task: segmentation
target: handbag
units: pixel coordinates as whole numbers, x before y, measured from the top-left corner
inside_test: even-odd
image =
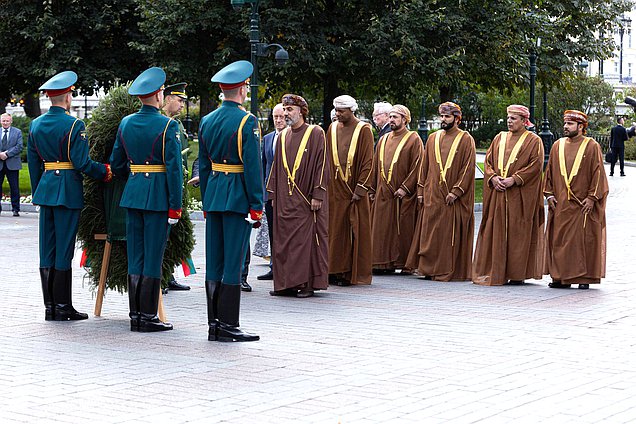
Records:
[[[605,162],[610,163],[612,163],[614,155],[612,150],[611,148],[606,152],[605,157]]]

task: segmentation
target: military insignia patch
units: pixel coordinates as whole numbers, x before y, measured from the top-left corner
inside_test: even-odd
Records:
[[[86,131],[81,131],[80,134],[80,139],[83,141],[87,141],[87,138]]]
[[[176,138],[179,142],[180,140],[180,133],[178,130],[176,133]]]

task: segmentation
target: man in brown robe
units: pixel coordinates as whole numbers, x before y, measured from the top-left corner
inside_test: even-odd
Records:
[[[544,194],[547,198],[549,209],[546,230],[545,268],[544,273],[552,276],[551,288],[569,288],[571,284],[578,284],[578,289],[588,289],[590,284],[599,284],[601,278],[605,277],[606,259],[606,227],[605,210],[608,191],[608,183],[604,168],[600,145],[594,140],[585,136],[588,120],[584,113],[574,110],[567,110],[564,114],[564,137],[555,142],[551,150],[545,177]]]
[[[371,215],[372,223],[373,265],[374,273],[379,274],[393,273],[397,269],[401,269],[403,274],[410,274],[411,270],[405,265],[415,228],[417,205],[417,177],[422,154],[422,141],[417,132],[409,131],[407,126],[411,119],[410,111],[404,105],[394,105],[389,114],[389,123],[392,131],[381,138],[378,143],[374,157],[374,176],[369,193],[370,198],[373,203]]]
[[[481,285],[519,285],[527,278],[542,279],[544,215],[542,173],[544,150],[541,138],[525,128],[531,125],[528,108],[520,105],[512,105],[507,108],[507,125],[510,132],[500,132],[493,140],[487,152],[484,165],[483,209],[473,264],[473,283]]]
[[[327,194],[330,172],[326,155],[327,151],[325,133],[319,126],[309,125],[305,122],[308,112],[307,102],[301,96],[286,94],[282,100],[286,123],[290,126],[281,132],[277,145],[273,164],[267,185],[268,197],[272,199],[274,236],[273,241],[273,258],[274,290],[269,292],[273,296],[293,296],[305,298],[313,295],[315,290],[323,290],[328,288],[328,227],[329,202]]]
[[[327,161],[331,162],[332,176],[329,183],[329,280],[331,284],[342,286],[371,283],[372,259],[370,204],[367,194],[371,177],[374,139],[370,125],[359,120],[354,114],[358,107],[356,100],[350,96],[344,95],[335,98],[333,102],[336,113],[337,121],[331,124],[327,133]]]
[[[453,102],[446,102],[439,106],[441,129],[428,137],[421,168],[418,186],[418,200],[421,204],[418,226],[409,255],[407,266],[417,268],[420,275],[438,281],[463,281],[471,279],[473,237],[474,229],[474,193],[475,147],[474,140],[469,133],[458,128],[461,121],[461,108]]]

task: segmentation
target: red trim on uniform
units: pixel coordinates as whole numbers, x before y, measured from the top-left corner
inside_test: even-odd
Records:
[[[138,95],[139,98],[142,99],[148,98],[154,95],[163,89],[164,88],[161,88],[151,93],[143,95]]]
[[[45,91],[49,98],[50,97],[54,97],[62,95],[69,92],[73,89],[73,86],[63,89],[55,90],[45,90]]]
[[[262,218],[263,212],[262,210],[258,211],[256,210],[250,209],[250,218],[255,221],[260,221]]]
[[[180,209],[176,210],[172,209],[169,209],[168,213],[168,217],[172,219],[180,219],[182,214],[182,210]]]
[[[232,84],[219,83],[219,87],[223,90],[230,90],[241,87],[241,86],[245,85],[246,82],[244,81],[238,83]]]
[[[112,180],[113,174],[111,169],[110,164],[104,164],[106,168],[106,175],[103,180],[103,182],[109,182]]]

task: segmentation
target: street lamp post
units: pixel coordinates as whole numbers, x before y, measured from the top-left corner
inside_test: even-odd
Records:
[[[268,48],[272,47],[276,47],[275,59],[279,65],[285,64],[288,59],[288,53],[280,44],[268,44],[260,42],[260,21],[259,10],[260,0],[231,0],[231,5],[237,10],[246,4],[251,4],[250,33],[251,54],[250,61],[254,68],[252,76],[250,80],[251,94],[251,104],[250,111],[254,116],[258,116],[258,89],[259,85],[258,72],[258,57],[266,56]]]
[[[529,72],[530,80],[530,100],[529,111],[530,115],[529,120],[535,125],[535,88],[537,72],[537,67],[536,65],[538,56],[537,51],[541,44],[541,38],[537,38],[536,44],[532,49],[529,55],[530,68]],[[535,130],[536,132],[536,125]]]
[[[428,128],[425,109],[426,103],[426,95],[423,95],[422,98],[421,111],[419,123],[418,128],[418,134],[419,134],[424,146],[426,146],[428,135]]]
[[[623,42],[625,27],[631,24],[631,18],[624,16],[622,16],[619,21],[620,21],[619,31],[620,39],[620,46],[619,69],[619,81],[622,85],[623,81]]]
[[[554,136],[550,130],[550,126],[548,116],[548,110],[547,91],[545,87],[543,89],[543,119],[541,127],[541,131],[538,134],[542,140],[544,148],[544,170],[547,165],[548,160],[550,151],[552,147]]]

